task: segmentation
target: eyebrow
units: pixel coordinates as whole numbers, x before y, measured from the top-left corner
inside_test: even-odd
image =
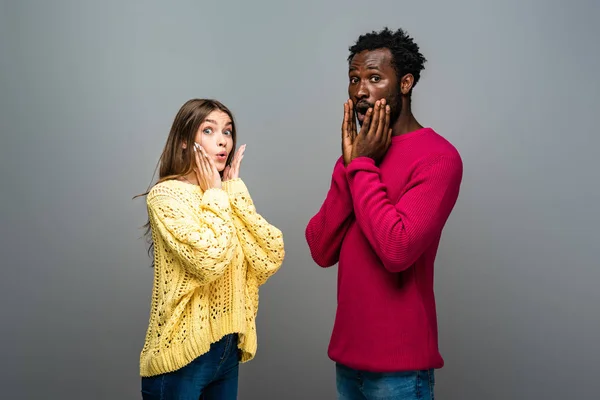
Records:
[[[366,68],[368,70],[374,70],[381,71],[381,70],[378,66],[374,65],[367,65]],[[358,69],[355,67],[351,67],[350,66],[349,71],[354,71]]]
[[[205,119],[205,122],[212,123],[216,125],[217,125],[219,124],[215,121],[211,119]],[[233,122],[229,121],[224,125],[232,125],[232,123]]]

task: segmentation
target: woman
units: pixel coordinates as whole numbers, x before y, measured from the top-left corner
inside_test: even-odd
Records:
[[[183,105],[176,116],[160,160],[159,182],[147,192],[148,224],[155,269],[149,324],[140,359],[143,399],[237,399],[239,362],[247,362],[254,357],[257,347],[255,319],[258,306],[258,288],[280,268],[284,257],[283,234],[257,213],[244,182],[239,178],[240,164],[244,154],[245,144],[235,154],[236,131],[232,112],[217,100],[193,99]]]

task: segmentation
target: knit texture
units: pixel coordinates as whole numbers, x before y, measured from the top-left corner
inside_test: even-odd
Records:
[[[331,359],[352,368],[376,372],[386,372],[441,368],[444,362],[438,349],[438,336],[434,289],[434,263],[442,231],[458,197],[463,169],[460,155],[449,142],[428,127],[392,138],[392,144],[378,167],[372,159],[365,157],[356,158],[345,168],[341,157],[336,164],[327,196],[319,211],[309,222],[305,234],[313,258],[319,266],[328,267],[338,263],[338,301],[336,315],[328,353]]]
[[[238,333],[241,362],[247,362],[256,355],[257,339],[255,319],[258,311],[259,287],[281,267],[285,253],[282,233],[258,214],[244,182],[240,178],[223,182],[223,189],[210,189],[204,192],[198,186],[176,180],[170,180],[154,185],[147,197],[147,206],[154,244],[154,276],[149,323],[144,346],[140,356],[140,376],[150,376],[177,370],[208,351],[211,345],[227,334]]]

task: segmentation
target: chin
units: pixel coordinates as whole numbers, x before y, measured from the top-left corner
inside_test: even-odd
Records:
[[[220,163],[216,163],[216,167],[219,172],[223,172],[225,170],[226,166],[227,165],[223,162],[224,163],[218,162]]]

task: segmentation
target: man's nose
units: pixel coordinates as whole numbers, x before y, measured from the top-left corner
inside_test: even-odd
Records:
[[[360,82],[356,93],[357,94],[357,98],[361,99],[370,97],[369,96],[369,91],[367,86],[364,82]]]

